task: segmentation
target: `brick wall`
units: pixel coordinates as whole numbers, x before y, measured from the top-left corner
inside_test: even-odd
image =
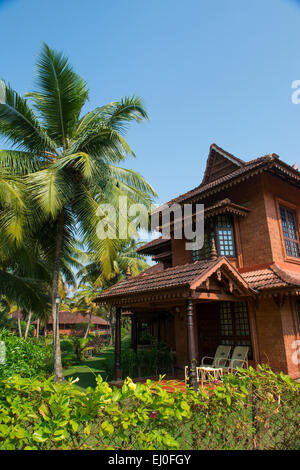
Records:
[[[260,362],[263,363],[269,364],[272,369],[276,372],[284,371],[283,372],[288,374],[288,369],[286,357],[285,345],[283,336],[283,332],[280,309],[271,297],[267,298],[259,299],[257,308],[256,309],[256,320],[258,344],[259,350]]]
[[[293,355],[295,352],[295,348],[293,348],[293,343],[296,339],[300,340],[300,334],[297,323],[295,312],[295,297],[288,297],[285,301],[281,308],[281,318],[283,337],[284,342],[288,374],[295,379],[300,378],[300,362],[299,360],[299,364],[295,364],[295,357],[293,361]],[[298,359],[300,360],[300,351],[298,354]]]
[[[287,269],[300,271],[300,260],[298,264],[295,260],[287,260],[284,247],[284,242],[282,238],[280,214],[278,208],[279,204],[286,205],[291,204],[291,207],[296,206],[295,212],[300,236],[300,190],[277,178],[271,175],[264,175],[263,179],[264,197],[267,221],[270,235],[272,255],[272,259]]]

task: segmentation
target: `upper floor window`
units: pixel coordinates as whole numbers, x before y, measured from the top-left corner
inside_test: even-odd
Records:
[[[300,258],[299,241],[296,222],[295,212],[290,209],[286,208],[287,207],[280,206],[280,213],[285,246],[287,256]]]
[[[232,217],[225,215],[217,215],[216,232],[217,235],[216,240],[218,252],[220,256],[227,256],[231,257],[235,256],[234,238]]]
[[[202,249],[196,249],[192,251],[192,261],[208,259],[210,258],[210,254],[212,242],[212,238],[214,237],[217,249],[219,256],[234,257],[235,255],[234,230],[232,217],[229,215],[218,215],[205,221],[204,234],[204,243]]]

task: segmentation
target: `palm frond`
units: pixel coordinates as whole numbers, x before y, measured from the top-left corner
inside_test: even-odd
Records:
[[[26,180],[27,185],[32,194],[33,197],[37,202],[39,206],[43,211],[46,216],[50,216],[54,219],[71,198],[72,190],[72,186],[62,173],[53,167],[50,167],[43,170],[27,175]]]
[[[88,98],[88,91],[86,83],[81,77],[74,72],[67,59],[62,53],[50,49],[48,45],[44,43],[37,64],[37,76],[36,80],[37,88],[36,92],[30,94],[36,108],[40,114],[45,127],[50,137],[58,143],[58,147],[68,148],[68,141],[72,136],[77,124],[80,112],[85,102]]]
[[[5,137],[14,145],[21,149],[33,152],[49,150],[55,151],[57,145],[50,139],[45,130],[39,123],[36,117],[28,104],[26,99],[22,97],[8,85],[5,85],[5,95],[6,99],[5,103],[0,102],[0,135]]]
[[[0,168],[9,168],[11,175],[18,175],[22,176],[42,169],[43,165],[45,164],[45,160],[39,154],[35,154],[31,152],[24,152],[12,150],[0,150]]]

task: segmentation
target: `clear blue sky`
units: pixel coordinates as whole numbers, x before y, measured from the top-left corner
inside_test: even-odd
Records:
[[[210,143],[214,142],[235,155],[246,160],[274,152],[291,165],[300,161],[300,106],[291,102],[291,83],[300,78],[300,3],[295,0],[106,0],[4,0],[0,0],[1,38],[1,61],[0,76],[11,83],[16,90],[22,93],[32,89],[35,61],[43,41],[53,47],[64,51],[75,68],[89,83],[91,108],[133,93],[142,97],[150,116],[150,121],[133,127],[126,136],[137,155],[137,159],[128,161],[128,166],[142,173],[158,192],[161,203],[198,185],[201,181]]]

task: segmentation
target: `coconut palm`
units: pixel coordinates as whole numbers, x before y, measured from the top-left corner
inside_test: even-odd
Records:
[[[87,282],[91,283],[96,287],[104,289],[107,288],[125,278],[129,271],[130,275],[135,276],[149,267],[145,256],[137,252],[136,249],[144,243],[138,242],[134,239],[129,240],[118,240],[118,245],[116,255],[112,261],[112,269],[109,276],[104,273],[101,265],[97,261],[97,257],[95,253],[91,253],[86,257],[89,261],[83,268],[78,271],[77,277],[80,278],[79,285]]]
[[[140,99],[136,97],[125,98],[97,108],[82,115],[82,110],[88,99],[88,90],[86,82],[74,72],[67,59],[62,53],[54,51],[44,44],[37,63],[36,89],[22,98],[9,84],[4,83],[0,107],[0,134],[10,142],[12,149],[0,152],[0,161],[3,167],[19,168],[22,173],[26,191],[30,196],[27,209],[31,213],[23,222],[23,216],[18,219],[19,225],[17,233],[11,228],[15,217],[7,217],[8,221],[0,220],[0,228],[18,242],[21,238],[24,227],[37,235],[44,231],[47,235],[48,246],[43,246],[48,255],[52,255],[52,305],[53,325],[55,329],[55,314],[59,277],[62,267],[62,260],[73,248],[76,228],[80,238],[90,250],[95,251],[99,263],[103,263],[107,273],[109,269],[107,260],[114,260],[118,246],[115,240],[108,237],[103,240],[99,239],[96,232],[98,220],[96,213],[100,203],[104,201],[114,202],[119,195],[126,195],[130,202],[141,202],[149,205],[155,193],[151,186],[136,172],[117,166],[129,155],[135,155],[123,136],[130,122],[139,122],[148,117]],[[54,368],[56,381],[63,380],[61,361],[59,335],[57,335],[54,347]]]
[[[139,254],[136,250],[143,242],[138,242],[134,239],[129,240],[118,240],[118,250],[115,258],[112,263],[113,265],[113,269],[108,277],[106,275],[97,261],[94,253],[86,254],[85,259],[88,263],[76,274],[80,279],[79,286],[88,283],[88,291],[90,302],[99,294],[99,289],[105,290],[126,277],[130,272],[130,275],[135,276],[149,267],[146,261],[146,256]],[[109,311],[102,312],[101,316],[105,316],[108,320],[110,324],[111,338],[111,345],[113,341],[114,317],[114,309],[110,307]]]

